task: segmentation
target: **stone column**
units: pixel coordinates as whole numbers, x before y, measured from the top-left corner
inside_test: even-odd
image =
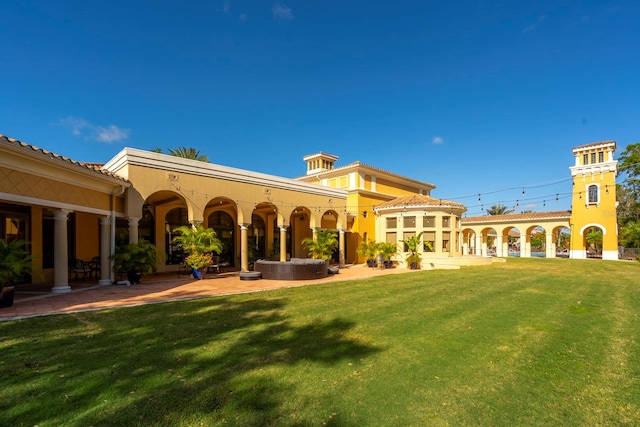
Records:
[[[111,218],[108,216],[101,216],[100,221],[100,278],[98,282],[99,285],[108,285],[112,283],[111,278],[111,263],[109,258],[110,254],[110,232]]]
[[[481,251],[482,245],[482,235],[475,234],[475,250],[474,254],[477,255],[482,255],[482,249]]]
[[[52,289],[52,293],[67,293],[71,291],[69,284],[68,237],[67,232],[68,214],[72,211],[59,209],[54,211],[54,285]]]
[[[502,235],[498,235],[496,238],[496,256],[498,257],[502,257],[507,255],[503,255],[503,237]]]
[[[462,252],[463,256],[469,255],[469,250],[467,241],[462,244]]]
[[[240,235],[241,257],[241,272],[245,272],[249,271],[248,264],[249,266],[248,253],[248,225],[242,224],[240,226]]]
[[[554,258],[556,254],[555,253],[555,245],[553,242],[553,236],[551,233],[547,233],[545,237],[546,237],[546,258]]]
[[[287,231],[286,227],[280,227],[280,257],[280,261],[283,262],[287,261],[286,246],[286,241]]]
[[[521,232],[521,236],[520,241],[521,239],[520,252],[520,257],[531,257],[531,247],[530,240],[528,235]]]
[[[345,265],[345,233],[344,229],[340,229],[339,232],[339,267],[344,269]]]
[[[133,217],[129,217],[128,227],[129,233],[129,243],[138,243],[138,225],[140,218]]]

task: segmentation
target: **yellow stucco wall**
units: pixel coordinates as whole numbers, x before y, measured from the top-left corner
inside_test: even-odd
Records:
[[[45,178],[20,171],[12,170],[4,167],[0,167],[0,192],[3,192],[35,198],[91,208],[107,210],[111,210],[110,201],[110,195],[90,190],[81,186],[55,180]]]
[[[581,248],[585,247],[584,235],[585,227],[597,226],[603,229],[603,251],[618,251],[617,226],[616,198],[615,175],[612,171],[594,174],[580,174],[574,177],[574,189],[572,201],[572,225],[571,236],[572,248]],[[599,203],[591,205],[588,201],[588,187],[593,184],[598,185]]]

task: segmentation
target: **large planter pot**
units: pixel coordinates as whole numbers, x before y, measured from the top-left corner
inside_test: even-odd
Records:
[[[12,307],[14,300],[14,287],[12,286],[5,286],[0,289],[0,308]]]
[[[368,267],[371,268],[375,267],[376,262],[375,261],[374,259],[367,259],[367,261],[366,262]]]
[[[127,277],[128,281],[132,284],[141,284],[142,272],[129,271],[131,272],[127,272]]]
[[[192,273],[193,277],[199,280],[205,279],[206,274],[207,270],[207,267],[203,267],[198,269],[192,268]]]
[[[393,261],[389,260],[385,260],[384,263],[385,268],[392,268],[393,266]]]

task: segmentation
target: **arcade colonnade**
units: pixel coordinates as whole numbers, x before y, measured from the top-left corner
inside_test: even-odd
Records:
[[[544,236],[544,251],[545,257],[550,258],[556,257],[558,246],[557,242],[562,238],[561,233],[571,233],[571,211],[558,211],[554,212],[548,212],[470,217],[462,219],[462,245],[463,255],[472,255],[507,257],[517,244],[520,257],[532,257],[531,237],[535,235]]]
[[[128,233],[129,242],[134,242],[141,236],[153,242],[167,258],[168,263],[160,267],[159,271],[168,271],[176,268],[172,263],[174,249],[170,242],[173,230],[179,225],[198,224],[213,228],[224,243],[226,262],[248,272],[251,260],[258,258],[270,258],[284,261],[291,257],[308,257],[301,241],[307,237],[314,237],[319,229],[335,230],[339,237],[339,249],[336,261],[344,266],[345,260],[346,205],[347,191],[306,183],[280,177],[130,148],[125,148],[103,167],[110,172],[126,179],[134,185],[125,195]]]

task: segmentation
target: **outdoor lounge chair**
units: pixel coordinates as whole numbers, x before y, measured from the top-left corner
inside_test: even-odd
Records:
[[[69,264],[71,273],[73,273],[75,279],[79,279],[79,274],[82,274],[82,279],[84,282],[88,274],[90,278],[92,271],[90,265],[81,259],[77,259],[73,258],[75,259],[70,259]]]

